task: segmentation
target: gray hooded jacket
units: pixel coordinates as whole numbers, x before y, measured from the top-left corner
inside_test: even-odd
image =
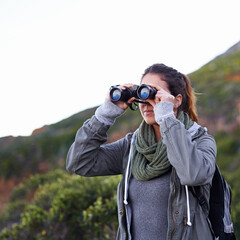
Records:
[[[169,113],[169,103],[164,102],[158,104],[154,109],[156,120],[159,124],[162,137],[164,143],[167,147],[168,158],[172,166],[172,170],[170,184],[170,192],[168,202],[168,219],[167,240],[210,240],[214,239],[210,222],[196,199],[188,189],[192,186],[200,186],[204,196],[209,200],[210,188],[215,168],[216,148],[216,144],[212,136],[208,135],[206,130],[195,123],[189,130],[186,130],[184,125],[177,119],[174,116],[173,112]],[[124,112],[110,102],[106,101],[103,105],[97,109],[95,116],[85,122],[81,128],[77,132],[75,140],[68,152],[66,166],[69,171],[80,175],[89,177],[121,174],[124,176],[118,186],[117,194],[118,214],[119,226],[117,236],[117,240],[130,240],[131,236],[128,211],[129,211],[128,198],[128,189],[131,172],[131,159],[135,138],[135,133],[129,133],[123,138],[113,143],[103,145],[107,140],[107,131],[114,122],[115,118]]]

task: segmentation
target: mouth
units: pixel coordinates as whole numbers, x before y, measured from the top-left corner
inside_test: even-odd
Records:
[[[155,112],[153,110],[147,109],[143,111],[144,115],[151,115]]]

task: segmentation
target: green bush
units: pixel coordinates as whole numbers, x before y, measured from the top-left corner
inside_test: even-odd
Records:
[[[47,217],[47,212],[37,206],[32,204],[33,205],[29,205],[23,213],[21,218],[22,224],[22,225],[30,230],[36,231],[37,229],[42,228],[45,221]]]
[[[93,239],[99,240],[104,239],[114,239],[118,223],[117,222],[116,190],[120,177],[116,176],[112,177],[107,177],[85,178],[78,176],[56,171],[45,175],[43,181],[39,175],[33,176],[29,180],[25,182],[25,187],[35,188],[37,183],[42,182],[35,191],[33,201],[25,208],[20,216],[20,220],[18,224],[14,224],[10,229],[4,228],[0,234],[0,240],[7,240],[34,239],[38,240],[43,239],[66,239],[71,240],[80,239],[84,239],[88,240]],[[51,179],[51,176],[61,176],[52,181],[46,181]],[[22,199],[23,195],[14,195]],[[24,183],[20,188],[23,193]]]
[[[47,173],[49,174],[36,174],[27,179],[22,183],[17,186],[13,191],[10,197],[11,201],[14,201],[28,198],[29,195],[34,193],[40,186],[45,184],[47,183],[51,183],[57,181],[57,179],[63,179],[68,177],[68,174],[65,173],[67,172],[59,169],[54,171]]]
[[[2,229],[5,227],[11,227],[11,225],[15,224],[20,222],[21,216],[22,213],[27,205],[27,202],[24,200],[19,200],[17,201],[8,203],[1,212],[0,217],[0,229]]]

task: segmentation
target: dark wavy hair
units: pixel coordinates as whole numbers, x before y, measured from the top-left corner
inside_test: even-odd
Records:
[[[178,112],[183,111],[187,113],[192,120],[198,122],[198,120],[196,108],[196,99],[195,94],[191,86],[190,79],[185,75],[179,72],[175,69],[171,67],[169,67],[163,64],[153,64],[153,65],[147,68],[144,72],[142,76],[142,79],[147,73],[155,74],[159,75],[161,79],[162,80],[166,82],[170,91],[172,95],[176,97],[179,94],[183,95],[182,96],[182,103],[178,108]]]

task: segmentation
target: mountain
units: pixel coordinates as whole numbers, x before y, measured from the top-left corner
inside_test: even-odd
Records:
[[[189,74],[190,79],[192,80],[192,84],[197,94],[198,100],[197,105],[200,118],[200,123],[207,126],[214,133],[221,131],[232,131],[240,126],[240,41],[224,53],[211,61],[193,73]]]
[[[222,58],[232,54],[233,53],[238,52],[240,49],[240,41],[238,42],[231,47],[224,53],[216,57],[217,58]]]
[[[96,107],[95,107],[76,114],[55,124],[45,126],[40,129],[36,129],[30,137],[13,137],[11,136],[0,138],[0,178],[7,179],[11,179],[18,183],[18,180],[35,173],[45,173],[53,169],[60,168],[65,168],[65,160],[67,152],[71,144],[74,140],[75,135],[78,129],[82,126],[83,122],[89,118],[94,114]],[[141,120],[139,112],[133,112],[129,110],[121,117],[123,118],[117,120],[114,128],[110,129],[109,134],[109,142],[119,137],[121,137],[129,131],[132,131],[137,128]],[[121,133],[118,129],[122,129]]]
[[[189,75],[194,89],[197,95],[197,105],[200,124],[206,126],[211,134],[215,137],[218,148],[217,162],[222,172],[227,179],[233,190],[233,216],[236,222],[235,227],[240,230],[240,205],[239,201],[240,195],[240,107],[240,41],[228,50]],[[47,125],[33,131],[32,135],[28,137],[13,137],[11,136],[0,138],[0,211],[9,200],[15,207],[13,197],[15,193],[11,191],[15,186],[22,189],[21,181],[25,182],[32,177],[36,176],[38,182],[43,183],[40,176],[47,176],[56,169],[61,169],[65,172],[65,161],[67,152],[73,141],[77,130],[82,126],[83,122],[93,115],[97,107],[95,107],[80,112],[52,125]],[[118,118],[115,123],[109,130],[109,143],[124,136],[127,132],[136,130],[142,120],[139,111],[135,111],[127,110],[125,114]],[[34,185],[34,191],[28,193],[25,200],[30,201],[33,199],[34,193],[38,187],[35,183],[30,183]],[[66,178],[64,174],[58,172],[49,177],[53,181],[60,176]],[[20,200],[21,210],[19,216],[24,210]],[[50,181],[48,177],[44,181]],[[5,214],[9,210],[4,210]],[[1,214],[0,216],[0,226],[1,224]]]

